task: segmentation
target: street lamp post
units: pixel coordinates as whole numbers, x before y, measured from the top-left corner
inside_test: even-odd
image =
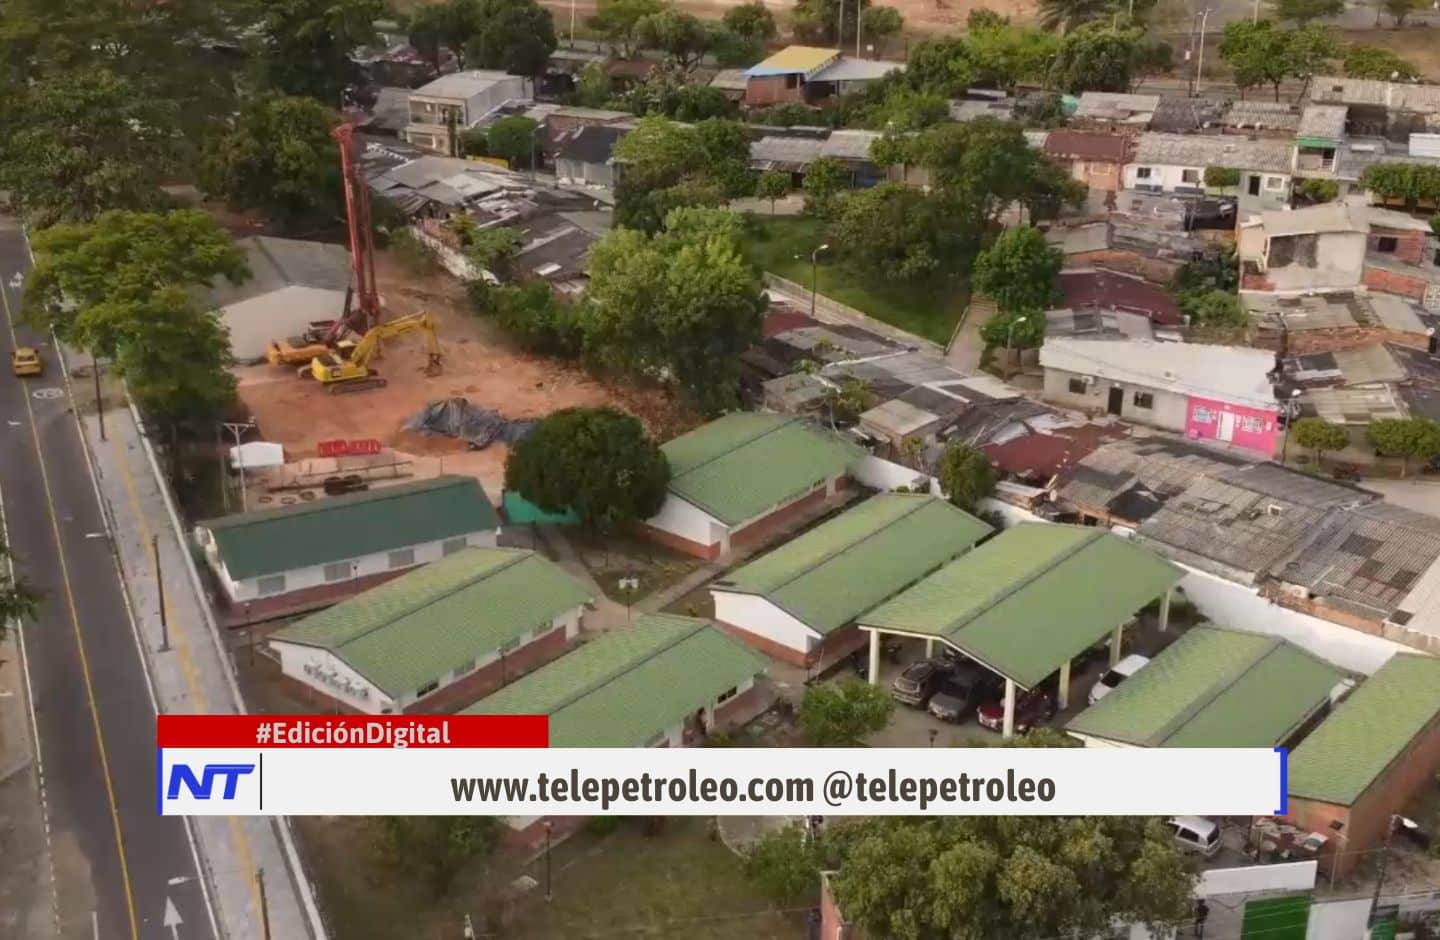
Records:
[[[549,819],[544,821],[545,844],[545,899],[548,901],[552,900],[551,842],[553,825]]]
[[[1022,316],[1013,320],[1007,329],[1006,352],[1006,378],[1010,377],[1010,369],[1013,358],[1012,341],[1013,331],[1016,326],[1027,321],[1029,316]]]
[[[1298,411],[1298,398],[1302,393],[1302,389],[1295,389],[1291,391],[1289,400],[1285,402],[1285,415],[1286,421],[1284,433],[1282,437],[1282,455],[1281,466],[1285,465],[1288,454],[1288,438],[1291,426],[1294,422]]]
[[[237,452],[237,463],[240,473],[240,484],[242,507],[242,512],[248,512],[248,499],[245,486],[244,461],[243,453],[240,449],[242,438],[246,431],[253,430],[255,426],[253,420],[242,423],[230,422],[222,422],[223,427],[234,435]]]
[[[829,249],[829,245],[826,243],[820,245],[811,253],[812,269],[811,299],[810,306],[810,316],[814,320],[816,309],[816,297],[818,289],[818,254]]]

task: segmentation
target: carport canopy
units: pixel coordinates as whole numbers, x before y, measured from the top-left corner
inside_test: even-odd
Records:
[[[1068,665],[1076,656],[1122,626],[1139,610],[1159,597],[1163,630],[1171,590],[1183,576],[1180,568],[1133,542],[1098,528],[1044,523],[1020,523],[950,563],[859,619],[862,628],[872,631],[872,645],[880,632],[937,639],[1007,679],[1007,702],[1013,701],[1013,686],[1030,690],[1058,670],[1068,686]]]

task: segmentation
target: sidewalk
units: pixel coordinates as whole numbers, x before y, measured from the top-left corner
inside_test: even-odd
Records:
[[[26,709],[27,698],[17,642],[18,632],[12,628],[7,639],[0,643],[0,856],[7,860],[0,867],[0,936],[48,940],[59,937],[59,914],[54,886],[53,853],[49,842],[37,779],[38,767],[32,756],[33,738]]]
[[[233,713],[243,710],[227,653],[223,651],[186,547],[176,535],[176,520],[157,479],[158,468],[129,408],[108,408],[103,421],[108,440],[102,443],[94,411],[80,416],[115,549],[119,559],[132,613],[144,642],[146,658],[160,712]],[[303,877],[286,820],[260,817],[196,817],[192,826],[222,936],[237,940],[263,937],[257,870],[263,870],[271,936],[288,940],[315,937],[320,920],[307,885],[296,885],[294,878]],[[163,651],[157,569],[151,544],[158,546],[170,650]]]

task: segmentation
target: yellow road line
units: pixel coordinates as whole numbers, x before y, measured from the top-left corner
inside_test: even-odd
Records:
[[[134,900],[125,851],[125,845],[116,798],[92,683],[88,660],[82,635],[57,515],[34,414],[28,395],[22,395],[28,417],[55,541],[72,625],[82,669],[82,675],[93,725],[114,829],[132,940],[138,940],[138,927]],[[0,303],[4,309],[8,328],[14,347],[19,345],[7,296],[4,290],[0,288]]]

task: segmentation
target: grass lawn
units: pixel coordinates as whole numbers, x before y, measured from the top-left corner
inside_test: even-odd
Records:
[[[947,343],[969,297],[964,282],[958,280],[937,287],[933,284],[913,285],[868,278],[826,253],[821,255],[816,277],[820,294],[855,308],[877,319],[943,345]],[[819,223],[816,219],[755,215],[757,236],[749,245],[757,261],[764,270],[808,287],[811,282],[810,254],[822,241]]]

